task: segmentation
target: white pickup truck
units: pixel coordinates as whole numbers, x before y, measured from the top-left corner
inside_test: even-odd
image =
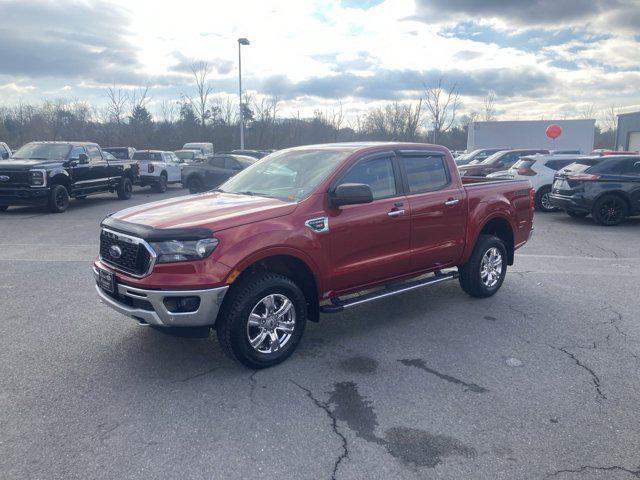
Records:
[[[181,172],[184,161],[180,159],[172,152],[153,150],[138,150],[133,154],[133,159],[138,161],[140,174],[138,183],[143,187],[149,185],[157,192],[162,193],[167,190],[167,185],[173,183],[179,183],[181,180]]]

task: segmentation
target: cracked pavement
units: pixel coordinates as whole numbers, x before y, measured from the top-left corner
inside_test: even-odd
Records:
[[[50,215],[33,208],[15,208],[0,216],[0,289],[3,317],[0,327],[0,474],[3,479],[200,479],[204,478],[355,479],[640,479],[640,317],[640,279],[639,218],[615,228],[598,227],[589,219],[573,219],[561,213],[536,214],[534,239],[518,253],[500,293],[486,300],[468,298],[455,281],[376,302],[308,324],[298,351],[281,366],[256,372],[241,367],[224,357],[214,339],[173,338],[143,327],[97,303],[89,264],[96,253],[99,220],[108,213],[136,204],[184,193],[172,187],[165,195],[139,191],[130,201],[120,202],[107,194],[74,203],[64,215]]]

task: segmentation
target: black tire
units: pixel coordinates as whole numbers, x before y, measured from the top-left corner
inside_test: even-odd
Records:
[[[254,274],[234,286],[224,304],[220,315],[216,323],[216,328],[218,340],[225,354],[252,369],[260,369],[270,367],[280,363],[287,359],[293,352],[301,339],[306,323],[307,315],[306,300],[300,288],[289,278],[278,274],[266,272]],[[259,351],[259,347],[271,347],[275,342],[271,341],[270,333],[266,333],[263,341],[254,348],[249,341],[249,337],[253,331],[257,338],[268,327],[254,327],[249,325],[249,317],[261,304],[262,300],[271,295],[278,297],[286,297],[292,304],[294,324],[292,332],[285,342],[283,337],[284,344],[274,351],[266,353]]]
[[[204,185],[201,179],[197,177],[191,177],[193,178],[189,178],[186,185],[189,190],[191,194],[199,193],[203,191],[204,191]]]
[[[570,217],[575,218],[585,218],[589,214],[588,212],[576,211],[566,211],[566,212]]]
[[[50,212],[55,213],[60,213],[65,212],[69,205],[69,195],[68,191],[64,185],[57,184],[52,186],[49,192],[48,203],[48,208]]]
[[[557,211],[555,207],[551,205],[549,198],[549,194],[551,193],[551,186],[544,186],[539,189],[536,193],[535,200],[535,209],[542,212],[550,212]]]
[[[117,195],[120,200],[127,200],[131,198],[133,189],[133,184],[130,178],[124,175],[121,179],[117,188]]]
[[[472,254],[468,262],[459,268],[459,281],[462,288],[466,293],[473,297],[484,298],[494,295],[500,288],[506,275],[508,259],[506,246],[502,240],[492,235],[480,235],[477,241]],[[493,249],[500,254],[501,265],[500,272],[493,277],[497,282],[493,284],[487,280],[483,280],[483,258]]]
[[[622,198],[615,195],[604,195],[595,202],[592,212],[592,217],[597,224],[605,226],[614,226],[620,224],[628,216],[629,208],[627,202]]]
[[[163,171],[158,179],[158,180],[153,186],[153,190],[158,193],[163,193],[167,191],[167,185],[168,181],[167,176]]]
[[[10,206],[0,206],[0,212],[2,212],[6,211],[9,207]]]

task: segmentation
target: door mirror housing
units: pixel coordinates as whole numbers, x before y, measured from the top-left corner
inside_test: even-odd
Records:
[[[370,186],[366,184],[350,183],[346,183],[337,186],[334,191],[330,193],[329,200],[330,206],[333,208],[338,208],[347,205],[372,203],[373,199],[373,193]]]
[[[78,157],[78,162],[81,164],[88,164],[89,162],[89,157],[84,153],[80,153]]]

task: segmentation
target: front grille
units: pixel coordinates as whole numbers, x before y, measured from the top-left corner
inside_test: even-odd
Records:
[[[100,240],[100,256],[103,261],[125,272],[130,273],[136,276],[144,276],[148,271],[152,260],[150,252],[143,244],[131,239],[106,230],[102,230]],[[114,256],[112,247],[118,246],[121,252],[120,256]]]
[[[5,186],[29,186],[30,183],[29,178],[29,171],[6,171],[0,170],[0,187]],[[3,178],[8,176],[8,179]]]

